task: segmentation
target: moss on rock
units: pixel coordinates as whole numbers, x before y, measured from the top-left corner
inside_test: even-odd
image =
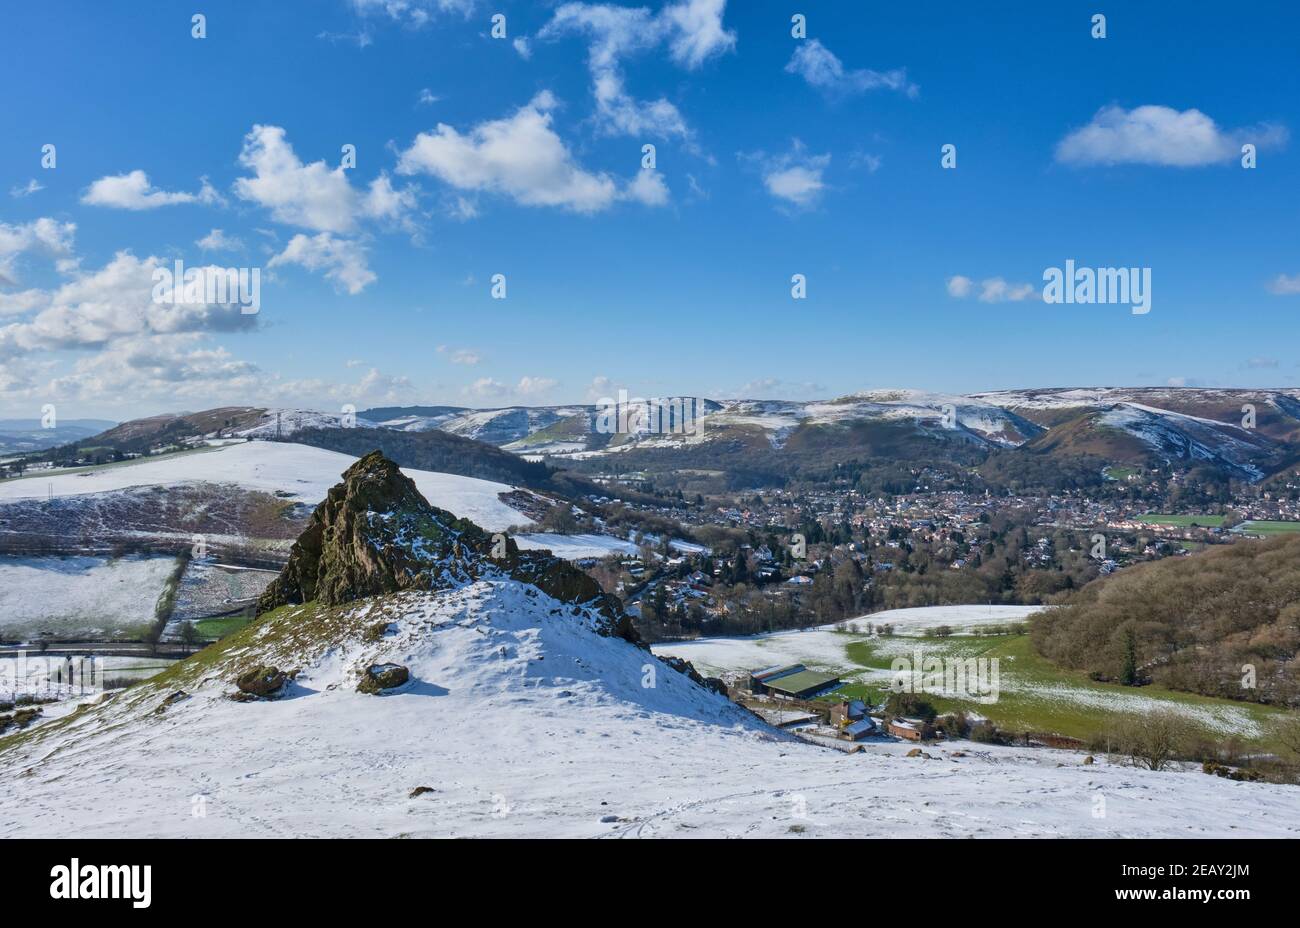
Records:
[[[366,668],[357,687],[358,692],[369,694],[374,694],[401,686],[409,680],[409,669],[401,665],[389,663],[371,665]]]

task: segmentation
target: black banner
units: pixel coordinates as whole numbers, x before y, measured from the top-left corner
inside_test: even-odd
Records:
[[[1095,911],[1097,907],[1164,909],[1179,916],[1194,907],[1223,916],[1259,903],[1275,907],[1293,898],[1292,846],[1281,841],[1179,840],[963,840],[818,841],[727,841],[561,842],[325,840],[202,840],[7,840],[0,849],[12,911],[100,913],[128,919],[191,913],[205,918],[278,909],[296,918],[317,912],[341,916],[340,904],[387,904],[432,894],[480,900],[494,908],[513,902],[535,914],[565,910],[579,898],[588,912],[663,893],[663,904],[680,908],[688,891],[694,914],[731,913],[773,893],[773,871],[790,876],[790,904],[819,888],[833,896],[850,889],[865,899],[894,895],[947,904],[975,900],[992,905],[1070,906],[1072,911]]]

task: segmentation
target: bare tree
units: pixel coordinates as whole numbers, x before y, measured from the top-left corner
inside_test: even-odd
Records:
[[[1174,711],[1162,710],[1144,716],[1128,718],[1111,733],[1109,740],[1114,750],[1120,754],[1127,755],[1133,764],[1154,771],[1163,770],[1174,760],[1185,753],[1193,743],[1196,733],[1195,728],[1181,715]]]

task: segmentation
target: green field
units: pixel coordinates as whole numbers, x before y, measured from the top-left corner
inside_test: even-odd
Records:
[[[206,639],[222,639],[248,624],[250,619],[244,616],[236,616],[205,619],[194,622],[195,629],[200,637]]]
[[[1206,527],[1213,528],[1222,527],[1226,517],[1219,515],[1183,515],[1161,514],[1149,514],[1138,517],[1138,521],[1148,524],[1182,527]]]
[[[1172,709],[1187,718],[1209,738],[1220,741],[1236,738],[1254,748],[1273,750],[1276,746],[1272,729],[1274,722],[1295,713],[1256,704],[1201,696],[1150,686],[1135,688],[1092,681],[1085,674],[1056,667],[1034,653],[1027,635],[996,637],[902,638],[860,639],[846,643],[847,658],[862,669],[888,671],[894,657],[910,657],[913,648],[921,648],[926,657],[999,659],[1000,692],[997,702],[986,705],[973,700],[925,696],[940,711],[962,709],[990,719],[998,727],[1010,732],[1050,732],[1087,741],[1102,735],[1122,717]],[[863,698],[877,705],[888,695],[886,677],[878,681],[848,683],[829,697]]]
[[[1273,534],[1296,532],[1300,532],[1300,522],[1286,521],[1252,520],[1243,523],[1233,530],[1250,533]]]

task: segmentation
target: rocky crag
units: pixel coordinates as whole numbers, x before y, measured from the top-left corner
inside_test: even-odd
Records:
[[[489,534],[470,521],[430,505],[395,463],[376,451],[362,457],[346,471],[314,511],[305,530],[293,546],[288,563],[258,601],[259,616],[282,606],[316,602],[333,607],[363,598],[406,591],[448,589],[491,575],[507,576],[533,585],[559,601],[595,609],[604,619],[599,632],[642,644],[619,600],[606,595],[594,580],[566,561],[544,552],[520,551],[512,539],[503,534]]]

